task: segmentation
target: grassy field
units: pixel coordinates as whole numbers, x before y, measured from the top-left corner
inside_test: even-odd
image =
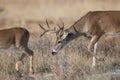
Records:
[[[29,68],[28,58],[24,58],[24,65],[21,64],[20,67],[22,76],[19,76],[16,72],[14,68],[15,63],[17,59],[20,55],[20,52],[14,50],[6,51],[0,53],[0,80],[119,80],[120,78],[120,74],[114,75],[106,75],[106,73],[110,73],[120,69],[120,48],[119,50],[120,44],[120,37],[114,38],[110,38],[104,39],[104,37],[101,38],[99,44],[98,42],[98,47],[97,56],[105,58],[105,62],[97,62],[96,68],[92,68],[91,64],[92,62],[92,58],[90,57],[88,52],[86,48],[89,42],[86,38],[82,37],[72,41],[69,45],[58,54],[54,56],[51,55],[51,50],[54,45],[55,39],[55,34],[47,34],[41,38],[39,38],[40,34],[43,32],[39,27],[39,23],[46,27],[45,20],[47,18],[49,22],[51,27],[56,27],[57,24],[61,24],[60,19],[62,19],[65,25],[65,28],[67,28],[71,25],[82,16],[88,12],[89,11],[110,10],[119,10],[120,8],[120,1],[118,0],[48,0],[16,0],[0,0],[0,29],[9,28],[18,26],[26,28],[30,33],[31,34],[29,42],[29,48],[33,50],[34,52],[34,69],[35,73],[33,74],[29,74],[28,66]]]

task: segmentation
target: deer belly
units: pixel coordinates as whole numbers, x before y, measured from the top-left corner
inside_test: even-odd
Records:
[[[12,43],[11,40],[0,40],[0,48],[9,48],[10,47]]]
[[[120,36],[120,32],[114,33],[116,32],[109,32],[104,34],[106,35],[104,36],[108,36],[115,37]]]

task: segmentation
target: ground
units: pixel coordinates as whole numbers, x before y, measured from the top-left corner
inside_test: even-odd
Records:
[[[4,50],[6,51],[0,53],[0,79],[3,80],[102,80],[119,80],[120,78],[120,48],[119,50],[120,44],[120,37],[114,38],[105,38],[104,36],[99,40],[97,52],[97,56],[105,58],[105,62],[97,62],[97,64],[93,69],[91,65],[92,61],[92,58],[90,57],[86,47],[90,41],[83,37],[73,40],[69,45],[58,54],[54,56],[51,55],[51,50],[54,45],[55,40],[55,36],[56,37],[54,33],[48,33],[41,38],[39,37],[43,30],[41,30],[38,24],[42,24],[43,26],[47,28],[46,24],[45,23],[46,17],[51,27],[52,28],[57,26],[57,24],[61,24],[60,20],[61,18],[64,23],[66,28],[70,27],[74,22],[84,15],[89,11],[108,10],[119,10],[120,8],[119,4],[119,0],[114,0],[116,1],[110,0],[89,0],[91,1],[85,0],[50,0],[51,1],[45,0],[13,0],[0,0],[0,29],[15,27],[17,26],[26,28],[30,33],[29,48],[33,50],[34,52],[34,74],[30,74],[28,69],[29,65],[27,56],[24,60],[24,64],[20,64],[20,71],[19,73],[15,71],[14,66],[17,59],[20,55],[21,52],[13,50]]]

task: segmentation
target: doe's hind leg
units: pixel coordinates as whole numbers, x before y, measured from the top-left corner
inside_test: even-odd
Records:
[[[19,58],[15,65],[15,70],[18,71],[19,71],[19,65],[22,61],[25,56],[25,54],[23,52],[20,58]]]
[[[35,72],[33,70],[33,55],[34,55],[32,50],[31,50],[28,48],[27,47],[24,51],[27,55],[28,53],[29,61],[29,65],[30,63],[29,69],[30,73],[31,73]]]

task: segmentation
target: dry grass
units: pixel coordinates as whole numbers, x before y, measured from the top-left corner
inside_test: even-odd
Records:
[[[19,26],[26,28],[30,31],[31,35],[29,43],[29,48],[31,48],[34,52],[34,71],[35,71],[34,75],[27,74],[29,73],[28,68],[27,57],[24,61],[25,65],[20,65],[22,76],[23,77],[19,77],[16,73],[14,69],[14,66],[16,61],[19,56],[20,52],[9,50],[11,51],[7,51],[0,53],[0,80],[102,80],[114,80],[118,80],[120,79],[119,75],[115,75],[115,76],[110,75],[104,76],[106,75],[99,76],[99,74],[110,72],[111,72],[117,69],[120,69],[120,51],[119,46],[120,48],[120,41],[119,43],[120,38],[116,39],[116,38],[111,39],[103,40],[103,38],[100,40],[98,49],[98,53],[97,55],[101,57],[105,57],[105,62],[99,62],[94,69],[91,66],[92,58],[89,58],[89,54],[85,47],[87,46],[88,42],[89,41],[84,38],[79,38],[73,41],[63,50],[58,54],[56,56],[52,56],[51,54],[51,50],[53,46],[55,35],[53,34],[47,34],[42,38],[40,40],[39,36],[42,31],[39,28],[38,23],[40,23],[45,26],[44,22],[47,17],[49,21],[51,26],[56,26],[56,24],[60,23],[59,18],[63,20],[66,28],[70,26],[72,24],[78,19],[89,11],[104,10],[118,10],[120,9],[119,0],[66,0],[28,0],[0,0],[0,29],[6,28],[10,27],[8,28]]]
[[[105,57],[105,62],[101,62],[97,63],[96,67],[94,68],[91,67],[91,62],[92,62],[86,49],[85,50],[85,45],[87,45],[89,41],[82,37],[75,40],[63,50],[58,54],[54,56],[51,55],[51,49],[53,45],[52,38],[51,39],[47,37],[47,35],[37,41],[33,40],[30,40],[29,45],[29,46],[34,52],[34,69],[35,73],[33,75],[29,75],[29,73],[27,59],[28,61],[27,57],[24,61],[24,65],[21,64],[20,67],[22,75],[22,77],[18,77],[18,75],[16,75],[16,73],[14,69],[14,65],[16,61],[19,56],[20,52],[12,51],[1,53],[0,56],[0,79],[5,80],[37,80],[41,79],[46,80],[102,80],[100,79],[107,80],[119,80],[119,78],[117,75],[113,76],[107,75],[109,76],[103,75],[98,76],[100,75],[98,74],[102,74],[113,71],[117,69],[120,69],[120,58],[119,60],[120,55],[119,52],[120,52],[119,48],[120,44],[120,42],[115,39],[117,38],[115,38],[108,40],[100,40],[98,49],[98,53],[97,55],[101,57]],[[54,35],[50,35],[48,36],[52,36]]]

